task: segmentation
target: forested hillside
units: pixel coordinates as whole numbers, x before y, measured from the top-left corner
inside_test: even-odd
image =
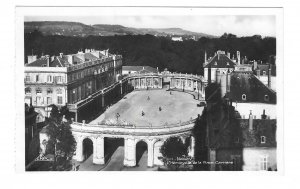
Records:
[[[276,39],[271,37],[263,38],[261,36],[243,37],[239,38],[231,34],[225,34],[219,38],[209,38],[201,37],[198,41],[188,40],[181,42],[176,42],[164,37],[157,37],[150,35],[135,35],[113,36],[95,36],[81,37],[59,36],[60,35],[45,36],[37,31],[29,33],[25,33],[25,56],[24,61],[27,62],[27,55],[35,54],[39,56],[48,54],[49,56],[58,55],[62,52],[65,54],[77,53],[81,49],[90,48],[99,49],[109,49],[111,53],[122,54],[124,59],[123,64],[126,65],[146,65],[154,67],[159,67],[160,70],[167,68],[171,71],[175,71],[185,73],[203,74],[203,70],[202,65],[204,61],[204,52],[208,52],[208,57],[213,56],[217,50],[223,50],[236,55],[236,50],[240,51],[242,57],[247,56],[247,60],[261,60],[266,63],[270,61],[269,55],[276,55]]]

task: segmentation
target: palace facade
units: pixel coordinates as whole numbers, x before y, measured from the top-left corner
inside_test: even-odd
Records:
[[[59,56],[43,56],[38,59],[34,56],[29,56],[27,65],[25,63],[25,76],[24,80],[25,84],[25,102],[29,105],[31,104],[40,115],[44,117],[49,116],[49,105],[54,104],[59,107],[67,105],[70,111],[74,113],[75,120],[78,120],[78,112],[85,102],[93,99],[95,94],[103,89],[108,87],[117,82],[121,79],[122,69],[122,55],[109,54],[108,50],[101,51],[92,49],[85,49],[85,52],[80,51],[76,54],[65,55],[61,52]]]

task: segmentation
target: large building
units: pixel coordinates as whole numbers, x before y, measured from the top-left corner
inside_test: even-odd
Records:
[[[269,85],[266,85],[250,70],[248,65],[237,65],[232,72],[228,71],[224,74],[220,73],[220,69],[216,69],[215,78],[214,80],[210,78],[213,74],[211,74],[212,70],[209,66],[208,70],[208,85],[206,88],[207,116],[206,118],[208,157],[209,162],[215,162],[210,165],[210,170],[277,170],[276,135],[276,130],[277,126],[276,119],[276,92],[270,88],[271,80],[268,81]],[[267,75],[271,75],[270,70]]]
[[[35,56],[29,56],[27,65],[25,63],[25,103],[31,104],[40,115],[44,117],[49,116],[49,105],[54,104],[59,107],[68,105],[70,111],[74,113],[75,120],[77,120],[80,107],[86,106],[86,102],[92,100],[93,95],[116,82],[121,78],[122,70],[122,55],[109,54],[108,50],[101,51],[92,49],[85,49],[85,52],[80,51],[76,54],[65,55],[61,52],[59,56],[43,56],[39,59]]]

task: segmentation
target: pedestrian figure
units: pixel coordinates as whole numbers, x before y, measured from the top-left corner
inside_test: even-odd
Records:
[[[147,100],[150,100],[150,97],[148,96]]]
[[[142,110],[142,116],[146,115],[145,114]]]
[[[170,95],[172,95],[172,92],[170,90]]]
[[[159,107],[159,111],[163,110],[161,109],[163,108]]]

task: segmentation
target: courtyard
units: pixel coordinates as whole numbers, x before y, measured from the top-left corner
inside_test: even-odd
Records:
[[[113,123],[135,125],[136,127],[151,126],[160,126],[174,124],[190,120],[192,118],[196,118],[198,114],[202,114],[203,107],[196,107],[199,101],[194,99],[192,95],[184,92],[176,91],[168,91],[164,89],[160,90],[154,90],[134,91],[130,93],[123,97],[120,101],[115,104],[111,106],[101,115],[89,124],[115,124]]]

